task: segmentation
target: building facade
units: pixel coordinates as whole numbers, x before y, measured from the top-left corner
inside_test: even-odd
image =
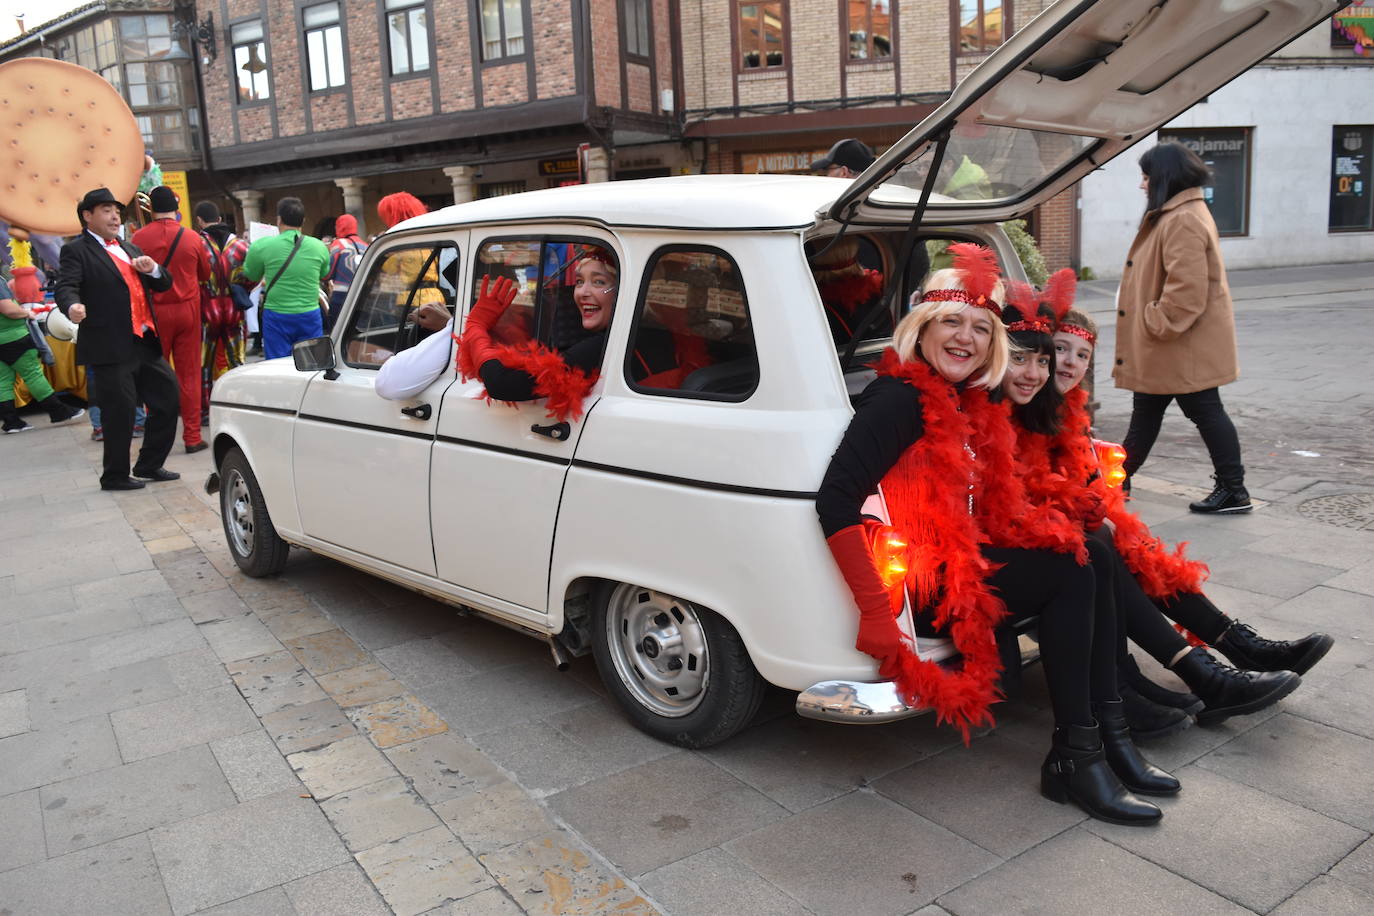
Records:
[[[201,68],[211,164],[240,206],[243,219],[273,221],[277,198],[301,196],[310,220],[350,212],[367,231],[380,231],[374,204],[383,195],[405,189],[432,206],[579,181],[663,175],[692,169],[688,151],[677,139],[679,70],[674,55],[676,0],[196,0],[196,21],[213,20],[212,39],[202,46]]]
[[[1330,24],[1322,24],[1187,111],[1130,151],[1081,181],[1082,263],[1101,277],[1118,277],[1145,207],[1137,162],[1140,154],[1161,139],[1177,140],[1195,149],[1213,170],[1213,180],[1204,190],[1220,232],[1222,256],[1229,269],[1284,266],[1374,259],[1374,59],[1354,52],[1351,40]]]

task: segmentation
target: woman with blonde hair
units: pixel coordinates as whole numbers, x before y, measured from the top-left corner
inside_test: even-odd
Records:
[[[1090,679],[1096,667],[1114,673],[1111,645],[1093,641],[1094,572],[1069,555],[1043,550],[991,547],[975,516],[975,505],[983,498],[1025,503],[1015,498],[1011,431],[1005,405],[991,403],[988,392],[1000,384],[1010,359],[1006,331],[1000,319],[1003,288],[992,251],[965,242],[952,247],[955,268],[933,273],[916,307],[897,325],[892,345],[876,366],[878,378],[863,392],[821,484],[815,504],[827,542],[859,610],[856,648],[879,660],[879,675],[893,682],[907,703],[933,707],[940,721],[959,726],[967,741],[970,727],[991,724],[1001,666],[994,631],[1002,623],[1038,615],[1042,656],[1055,718],[1052,747],[1041,769],[1041,793],[1057,802],[1073,801],[1093,817],[1126,825],[1158,822],[1160,810],[1127,791],[1106,761],[1102,741],[1090,707]],[[906,577],[888,586],[874,561],[876,523],[862,516],[863,502],[880,487],[898,540],[886,539],[885,551],[900,542]],[[946,636],[963,659],[957,668],[943,667],[900,629],[896,617],[907,596],[916,612],[916,638]]]

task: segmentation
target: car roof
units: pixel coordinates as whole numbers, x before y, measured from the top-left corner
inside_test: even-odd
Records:
[[[392,231],[445,227],[460,224],[557,219],[590,220],[611,226],[732,230],[798,228],[815,224],[818,212],[849,187],[849,180],[805,175],[688,175],[660,178],[585,184],[485,199],[448,207],[399,223]]]

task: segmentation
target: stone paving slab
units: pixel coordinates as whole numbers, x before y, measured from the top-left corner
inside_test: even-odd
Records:
[[[546,833],[557,827],[546,810],[533,800],[521,786],[503,779],[469,793],[436,804],[433,809],[471,851],[479,855],[495,851]]]
[[[289,707],[305,705],[327,699],[326,694],[291,654],[285,649],[265,655],[242,659],[228,663],[226,667],[232,679],[257,716],[263,717]]]
[[[358,706],[364,706],[397,697],[406,692],[406,687],[392,676],[390,671],[378,664],[372,663],[320,675],[316,680],[321,689],[345,709]]]
[[[105,916],[158,916],[171,912],[160,872],[160,862],[154,858],[147,836],[141,834],[0,873],[0,905],[15,914],[101,914]]]
[[[626,916],[647,916],[658,913],[657,909],[594,860],[582,845],[561,831],[547,834],[482,857],[482,861],[520,907],[532,914],[547,914],[612,912]]]
[[[174,750],[258,729],[258,719],[233,686],[225,686],[129,709],[120,710],[110,714],[110,721],[118,738],[122,755],[127,762],[163,754]]]
[[[107,717],[97,716],[72,723],[62,730],[29,732],[0,740],[0,797],[40,786],[63,779],[123,764],[114,732]]]
[[[0,693],[0,739],[23,733],[29,731],[31,726],[28,705],[27,691],[21,689]]]
[[[428,911],[450,900],[459,900],[492,886],[494,880],[445,827],[437,826],[423,832],[410,835],[359,853],[356,858],[397,916],[411,916]]]
[[[349,862],[285,884],[284,890],[298,916],[390,916],[391,912],[367,877],[356,864]]]
[[[46,851],[39,789],[32,789],[0,797],[0,825],[4,825],[0,833],[0,873],[22,866],[43,861],[46,857]]]
[[[347,710],[347,715],[363,733],[367,734],[376,746],[384,749],[445,732],[449,727],[436,713],[411,693]]]
[[[240,802],[288,791],[299,793],[305,790],[272,740],[262,728],[213,741],[210,746],[223,773]]]
[[[286,642],[286,647],[312,675],[317,676],[347,668],[352,668],[366,663],[369,659],[355,641],[342,630],[334,629],[291,639]]]
[[[297,752],[315,749],[356,734],[356,729],[339,707],[329,698],[312,703],[289,707],[263,717],[262,724],[283,755],[290,755]]]
[[[1283,905],[1270,912],[1275,916],[1301,916],[1305,914],[1321,914],[1325,916],[1363,916],[1374,911],[1374,897],[1332,878],[1319,876],[1290,898]]]
[[[405,779],[398,776],[391,777],[336,794],[320,804],[320,808],[328,818],[348,848],[356,853],[440,825],[439,817],[406,785]]]
[[[467,796],[507,780],[489,758],[468,741],[449,732],[424,738],[388,749],[385,753],[392,765],[406,778],[413,789],[431,805]]]
[[[395,771],[390,761],[362,735],[356,735],[335,742],[317,750],[300,752],[289,756],[287,762],[317,801],[323,801],[341,793],[394,777]]]
[[[152,659],[131,665],[38,685],[32,690],[34,718],[38,727],[44,727],[176,697],[183,692],[164,659]]]
[[[676,916],[718,916],[725,913],[749,914],[753,916],[790,916],[809,912],[796,900],[752,870],[737,857],[717,846],[642,875],[637,881],[666,911]]]
[[[313,800],[296,798],[296,793],[282,792],[153,830],[150,837],[174,913],[178,916],[237,899],[315,873],[348,860],[348,854]]]

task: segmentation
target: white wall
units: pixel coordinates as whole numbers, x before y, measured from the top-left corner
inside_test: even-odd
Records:
[[[1332,127],[1336,124],[1374,124],[1374,67],[1329,65],[1320,67],[1254,68],[1171,122],[1166,127],[1252,127],[1249,236],[1222,239],[1222,256],[1228,269],[1374,260],[1374,232],[1328,233]],[[1101,277],[1118,277],[1144,208],[1137,160],[1157,139],[1154,134],[1083,180],[1081,200],[1081,262]]]

